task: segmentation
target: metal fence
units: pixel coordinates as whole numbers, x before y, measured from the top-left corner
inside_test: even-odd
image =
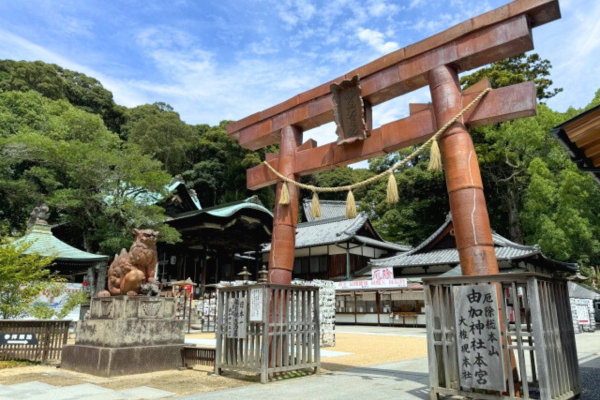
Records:
[[[70,320],[33,320],[29,321],[19,320],[0,320],[0,338],[3,339],[0,345],[0,360],[21,360],[38,361],[44,363],[51,361],[60,361],[62,353],[63,346],[67,343]]]
[[[531,273],[424,279],[425,285],[430,385],[432,399],[438,399],[440,395],[456,395],[479,399],[491,399],[516,400],[536,398],[543,400],[564,400],[576,397],[581,393],[580,376],[567,287],[565,281]],[[502,343],[507,392],[494,392],[462,387],[460,383],[456,324],[455,319],[454,286],[490,284],[496,285],[500,294],[499,300]]]
[[[262,383],[267,383],[270,374],[295,370],[314,369],[316,374],[320,371],[319,318],[319,294],[318,287],[274,285],[254,285],[223,288],[219,289],[217,304],[216,346],[215,372],[219,375],[222,369],[241,371],[260,374]],[[230,304],[237,299],[244,300],[245,321],[241,321],[239,313],[232,315]],[[252,319],[258,315],[262,316],[259,322]],[[241,323],[234,326],[236,319]]]

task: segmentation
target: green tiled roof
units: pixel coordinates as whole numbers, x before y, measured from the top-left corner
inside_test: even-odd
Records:
[[[19,244],[30,243],[31,245],[25,253],[28,254],[36,253],[42,256],[49,256],[64,260],[79,261],[87,261],[91,262],[108,260],[108,256],[93,254],[80,250],[61,241],[53,235],[49,225],[36,224],[29,233],[14,242],[14,244]]]
[[[272,217],[274,217],[272,213],[262,205],[256,196],[254,196],[247,199],[206,208],[196,211],[191,211],[177,215],[173,220],[176,220],[193,216],[205,213],[209,214],[213,216],[225,218],[230,216],[243,209],[254,209],[265,213]]]

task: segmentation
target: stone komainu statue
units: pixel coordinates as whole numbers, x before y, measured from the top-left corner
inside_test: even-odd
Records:
[[[141,293],[157,294],[157,290],[153,284],[157,260],[156,240],[159,232],[148,229],[142,230],[134,229],[135,240],[128,253],[124,248],[120,254],[116,255],[108,271],[108,290],[111,295],[120,295],[124,294],[133,295]],[[98,294],[98,296],[108,296],[108,292],[104,291]]]

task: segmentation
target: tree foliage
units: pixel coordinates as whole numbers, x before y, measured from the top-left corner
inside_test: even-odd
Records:
[[[178,113],[174,112],[171,107],[163,103],[156,103],[152,105],[145,105],[134,108],[131,112],[131,117],[125,126],[122,135],[127,137],[128,141],[138,145],[142,153],[146,154],[153,158],[161,161],[167,171],[173,174],[179,173],[183,168],[189,152],[194,143],[194,135],[193,128],[181,120]]]
[[[131,228],[142,226],[156,227],[162,232],[161,239],[172,242],[178,238],[177,231],[163,224],[165,218],[161,208],[149,203],[148,196],[165,195],[165,187],[171,176],[163,170],[160,162],[142,154],[138,146],[122,142],[118,135],[108,130],[99,116],[75,107],[65,100],[50,100],[35,91],[23,92],[9,91],[0,94],[0,209],[5,223],[13,230],[22,231],[28,214],[34,206],[45,202],[58,213],[59,221],[69,224],[88,252],[115,253],[128,242]]]
[[[26,92],[32,90],[37,92],[46,98],[54,100],[66,100],[74,106],[88,112],[101,115],[107,127],[111,130],[118,133],[122,124],[126,123],[128,110],[124,107],[115,104],[111,92],[104,88],[99,81],[84,74],[66,69],[54,64],[48,64],[41,61],[30,62],[22,61],[0,60],[0,90],[7,92],[12,91]]]
[[[255,152],[244,149],[235,141],[228,137],[225,127],[229,121],[222,121],[218,126],[195,125],[195,140],[194,145],[191,149],[187,162],[188,167],[182,174],[189,185],[195,189],[203,206],[211,206],[233,201],[245,199],[256,194],[267,207],[272,207],[274,203],[274,193],[273,188],[267,188],[254,192],[247,190],[246,185],[246,169],[257,165],[264,160],[265,152],[272,152],[276,150],[273,145]]]
[[[462,77],[460,81],[461,85],[468,87],[487,77],[492,82],[492,88],[498,88],[528,81],[534,82],[536,85],[538,101],[542,101],[555,96],[563,90],[562,88],[550,88],[554,82],[549,78],[551,66],[550,60],[541,59],[539,55],[534,53],[529,55],[522,54],[499,61],[492,64],[488,67],[482,68],[471,74]]]

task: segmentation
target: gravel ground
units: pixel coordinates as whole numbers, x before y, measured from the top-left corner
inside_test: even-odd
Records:
[[[600,357],[589,361],[585,362],[580,365],[580,371],[583,391],[580,400],[596,400],[600,399]]]
[[[212,367],[198,367],[193,370],[173,371],[164,371],[151,373],[109,378],[105,378],[68,371],[61,370],[51,366],[26,366],[28,367],[13,368],[0,371],[0,384],[6,385],[34,381],[46,383],[56,386],[68,386],[86,383],[91,383],[114,390],[127,389],[142,386],[146,386],[175,393],[179,396],[228,389],[251,384],[253,380],[244,375],[227,373],[219,377],[212,376]]]
[[[373,333],[369,331],[350,333],[336,332],[336,347],[323,347],[324,351],[352,353],[342,356],[321,358],[323,370],[337,371],[358,366],[366,366],[423,357],[427,355],[426,338],[417,337],[414,331],[401,336],[401,330],[374,328],[370,328],[375,331],[379,329],[379,333]],[[186,335],[186,338],[201,339],[215,339],[214,333],[196,333]]]

